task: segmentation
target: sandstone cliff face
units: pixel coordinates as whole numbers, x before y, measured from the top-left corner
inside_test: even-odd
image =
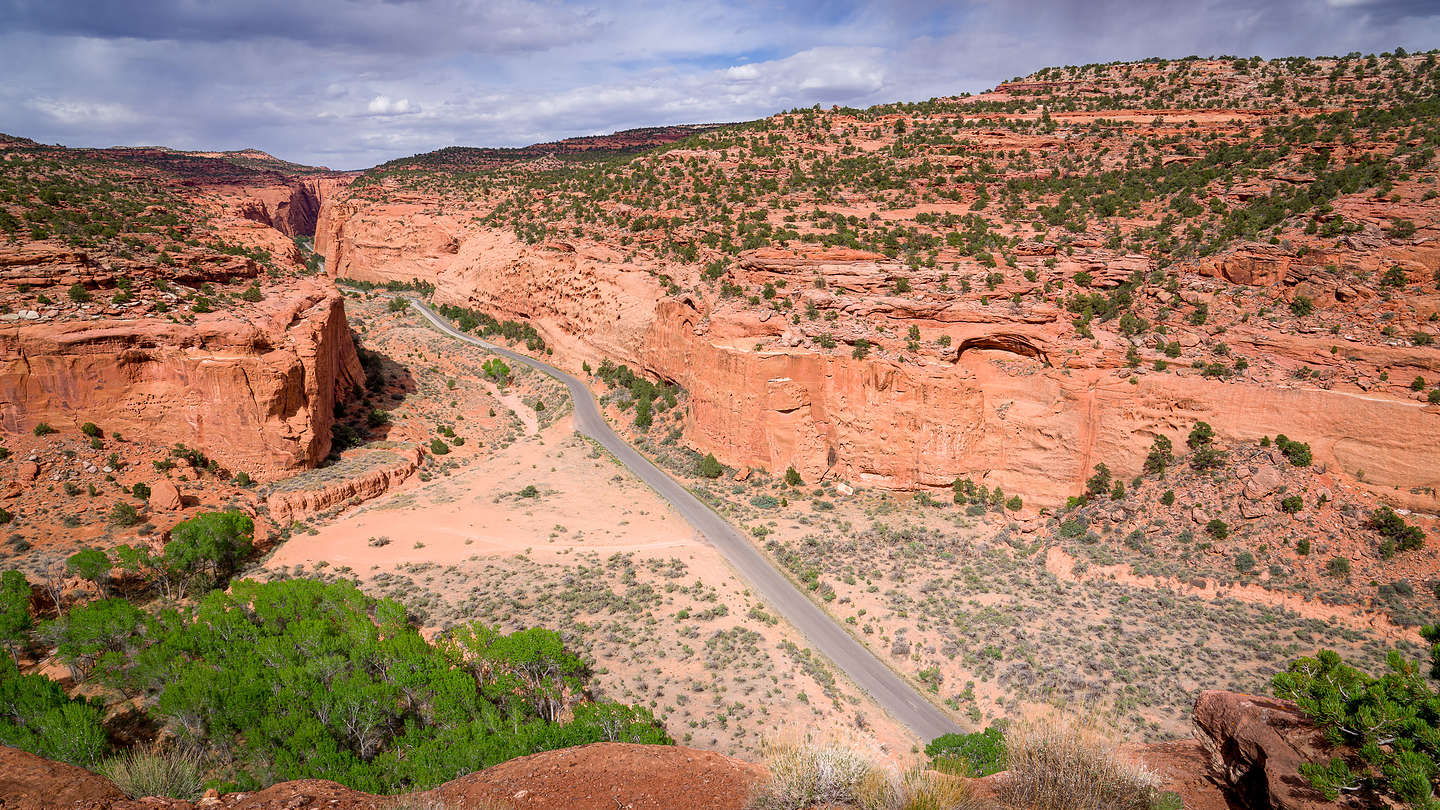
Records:
[[[190,325],[147,319],[115,319],[8,325],[0,329],[0,428],[7,432],[29,431],[39,421],[61,427],[90,421],[122,434],[155,437],[196,447],[226,467],[263,478],[315,464],[328,454],[335,398],[363,377],[345,318],[342,296],[328,284],[308,279],[242,312],[204,314]]]
[[[1440,472],[1432,462],[1440,448],[1436,409],[1416,402],[1301,385],[1281,389],[1157,374],[1142,375],[1138,386],[1116,376],[1113,369],[1044,367],[1038,359],[994,348],[963,352],[952,365],[902,363],[796,350],[753,351],[742,341],[714,342],[697,333],[698,317],[688,307],[666,301],[646,342],[646,366],[684,385],[690,393],[689,438],[730,465],[782,470],[793,464],[807,482],[830,476],[891,488],[942,487],[965,475],[1048,504],[1080,491],[1095,462],[1120,470],[1137,471],[1154,436],[1164,434],[1179,447],[1196,420],[1208,421],[1224,436],[1243,441],[1280,433],[1307,438],[1319,462],[1367,482],[1398,503],[1434,511]],[[1405,350],[1379,351],[1392,366],[1437,370],[1435,357]],[[1026,342],[1046,348],[1058,359],[1063,340],[1036,330]],[[1329,355],[1317,342],[1271,347],[1275,350]],[[993,329],[970,325],[955,345],[982,340]]]
[[[322,206],[322,199],[347,182],[341,178],[321,177],[306,177],[265,184],[251,184],[243,187],[218,189],[219,195],[233,197],[234,208],[240,216],[273,228],[289,238],[315,235]]]
[[[479,309],[502,319],[528,319],[555,350],[561,364],[577,369],[584,360],[593,363],[605,358],[641,366],[647,333],[664,290],[660,281],[637,266],[625,262],[619,253],[601,249],[579,252],[565,243],[526,245],[508,232],[472,226],[468,212],[457,216],[430,213],[434,204],[402,203],[374,207],[343,201],[324,205],[316,235],[316,250],[326,257],[327,272],[337,277],[375,282],[420,280],[436,285],[435,301]]]
[[[689,296],[667,297],[658,279],[602,246],[526,245],[505,232],[474,226],[467,217],[426,214],[419,202],[371,206],[346,201],[323,210],[317,243],[336,275],[373,281],[422,279],[437,285],[436,299],[534,323],[568,369],[607,358],[676,381],[691,394],[686,439],[730,465],[780,471],[793,465],[807,482],[829,477],[889,488],[943,487],[965,475],[1043,506],[1080,491],[1094,464],[1102,462],[1126,474],[1138,471],[1153,437],[1164,433],[1179,446],[1196,420],[1209,421],[1223,436],[1242,441],[1282,433],[1310,442],[1317,461],[1365,484],[1394,503],[1413,508],[1439,510],[1440,413],[1421,402],[1297,382],[1278,385],[1137,372],[1138,385],[1130,383],[1115,363],[1127,350],[1117,335],[1100,335],[1105,352],[1088,351],[1075,337],[1067,315],[1052,307],[1032,307],[1015,317],[996,307],[933,303],[884,294],[899,266],[859,252],[839,250],[795,260],[761,252],[743,258],[736,273],[750,285],[786,279],[793,289],[821,275],[828,291],[864,294],[841,303],[844,317],[826,327],[845,341],[848,319],[883,317],[903,331],[910,322],[953,338],[945,358],[913,361],[816,351],[808,335],[780,314],[713,308]],[[1333,363],[1332,338],[1284,335],[1237,325],[1225,336],[1232,347],[1263,363]],[[1345,348],[1344,362],[1404,379],[1440,374],[1440,357],[1430,350],[1356,345]],[[1253,283],[1278,283],[1292,267],[1259,247],[1234,256],[1217,272]],[[1116,283],[1147,263],[1144,257],[1117,255],[1099,260],[1065,259],[1093,274],[1097,288]],[[807,291],[822,307],[829,292]],[[1174,334],[1188,343],[1209,336]]]

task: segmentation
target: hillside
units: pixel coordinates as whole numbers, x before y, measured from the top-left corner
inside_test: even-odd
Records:
[[[531,321],[571,368],[609,358],[674,381],[692,395],[686,441],[730,464],[902,488],[941,487],[965,475],[1051,505],[1078,491],[1096,460],[1134,471],[1149,440],[1202,418],[1236,438],[1285,433],[1310,441],[1318,458],[1405,507],[1434,508],[1436,434],[1429,393],[1440,381],[1433,341],[1437,328],[1435,118],[1438,71],[1432,54],[1331,60],[1188,60],[1048,70],[982,95],[856,110],[801,110],[695,136],[629,160],[568,168],[520,166],[472,174],[437,171],[367,174],[322,215],[316,242],[332,273],[369,281],[419,278],[437,285],[437,300]]]
[[[511,148],[449,147],[349,173],[291,163],[257,150],[71,149],[0,135],[0,743],[108,775],[104,779],[0,746],[0,762],[25,770],[23,802],[101,807],[145,796],[123,758],[139,751],[180,771],[170,807],[651,807],[1020,807],[1059,745],[1090,757],[1068,788],[1124,783],[1094,808],[1185,808],[1366,806],[1435,787],[1434,696],[1423,663],[1440,649],[1440,383],[1440,51],[1315,58],[1181,58],[1046,68],[982,92],[862,108],[798,108],[743,123],[658,126]],[[775,599],[736,560],[736,546],[777,584]],[[988,758],[998,741],[1037,760]],[[904,700],[935,722],[905,726]],[[877,673],[844,661],[827,632]],[[844,782],[830,797],[801,780]]]

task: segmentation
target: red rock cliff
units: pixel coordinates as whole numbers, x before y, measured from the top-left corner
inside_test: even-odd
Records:
[[[606,358],[674,380],[690,392],[688,441],[729,464],[779,471],[793,465],[808,482],[827,476],[889,488],[943,487],[966,475],[1039,504],[1052,504],[1080,491],[1095,462],[1128,474],[1138,471],[1154,435],[1166,434],[1179,446],[1196,420],[1207,420],[1225,437],[1243,441],[1283,432],[1311,443],[1317,463],[1329,465],[1401,506],[1440,509],[1438,409],[1413,400],[1299,383],[1280,385],[1142,373],[1133,385],[1117,367],[1127,348],[1117,334],[1102,335],[1105,351],[1091,351],[1075,337],[1065,314],[1038,306],[1018,316],[962,304],[943,305],[879,296],[848,305],[845,316],[885,317],[901,332],[912,323],[953,337],[947,357],[913,362],[819,351],[782,316],[717,310],[688,296],[668,297],[659,278],[605,245],[523,244],[507,232],[477,226],[469,212],[435,213],[435,204],[344,202],[322,210],[317,241],[333,274],[372,281],[423,279],[437,285],[436,301],[479,308],[499,317],[530,320],[556,351],[553,360],[571,369]],[[824,274],[831,289],[884,290],[886,267],[869,256],[836,255],[786,264],[763,255],[741,264],[750,284],[791,274],[792,286]],[[1333,362],[1332,340],[1272,333],[1238,326],[1226,338],[1259,362]],[[1344,361],[1370,372],[1384,367],[1397,379],[1440,373],[1440,357],[1431,351],[1359,345],[1348,348]],[[1128,275],[1145,257],[1118,256],[1086,265],[1099,284]]]
[[[327,283],[308,279],[243,311],[199,315],[192,325],[145,319],[18,323],[0,328],[0,429],[10,432],[27,431],[42,420],[58,427],[92,421],[109,431],[163,438],[198,448],[227,468],[266,478],[313,465],[328,455],[335,398],[363,377],[345,317],[342,295]]]

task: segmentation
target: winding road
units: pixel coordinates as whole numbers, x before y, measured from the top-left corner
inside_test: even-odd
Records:
[[[567,385],[574,403],[574,430],[593,439],[666,500],[730,562],[759,595],[792,624],[821,652],[893,717],[926,742],[942,734],[961,732],[959,726],[865,648],[770,564],[769,560],[730,524],[662,470],[650,462],[612,430],[603,417],[589,389],[579,379],[538,360],[461,332],[419,300],[406,296],[412,305],[442,332],[552,376]]]

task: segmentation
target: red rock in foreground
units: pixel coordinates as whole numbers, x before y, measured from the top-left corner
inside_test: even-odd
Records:
[[[1201,740],[1211,753],[1211,764],[1217,775],[1233,791],[1244,806],[1294,810],[1336,806],[1311,787],[1299,773],[1300,763],[1324,761],[1330,756],[1323,733],[1305,718],[1293,702],[1232,692],[1204,691],[1196,701],[1194,721]]]
[[[433,791],[411,795],[418,806],[453,807],[494,806],[526,810],[613,810],[618,807],[646,810],[681,807],[696,810],[739,810],[745,805],[752,783],[763,774],[761,767],[717,754],[678,746],[653,746],[624,743],[597,743],[518,758],[450,782]],[[155,799],[127,801],[109,780],[75,767],[50,761],[8,746],[0,746],[0,808],[7,810],[47,810],[51,808],[185,809],[198,806],[189,802]],[[255,810],[320,806],[344,809],[396,807],[397,798],[370,795],[321,780],[283,782],[258,792],[227,794],[216,799],[201,800],[198,805]]]

